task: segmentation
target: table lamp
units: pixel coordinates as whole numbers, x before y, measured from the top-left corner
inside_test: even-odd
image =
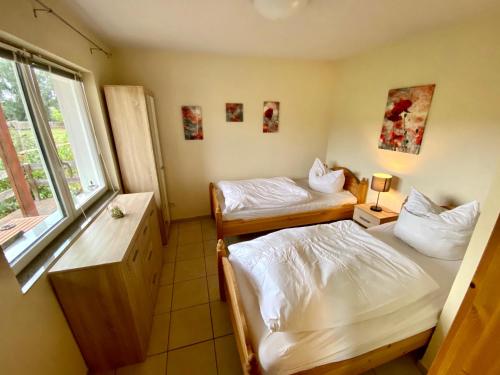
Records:
[[[379,212],[382,211],[382,208],[378,206],[379,197],[381,192],[385,192],[389,191],[391,185],[392,177],[391,175],[383,173],[374,173],[372,177],[371,185],[371,189],[378,192],[377,201],[375,206],[371,206],[370,209],[373,211]]]

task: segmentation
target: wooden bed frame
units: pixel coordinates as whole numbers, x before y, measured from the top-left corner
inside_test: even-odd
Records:
[[[244,312],[242,307],[241,298],[232,266],[228,259],[228,253],[224,240],[219,240],[217,246],[218,270],[220,297],[222,301],[227,301],[242,368],[244,375],[261,375],[260,368],[256,354],[251,342]],[[434,329],[432,328],[418,334],[397,342],[389,344],[369,352],[343,361],[334,362],[296,373],[296,374],[319,375],[348,375],[359,374],[404,355],[428,344]]]
[[[209,183],[209,189],[211,209],[211,214],[216,223],[217,239],[222,239],[226,236],[231,236],[250,233],[254,233],[291,227],[307,225],[352,218],[354,208],[354,204],[346,204],[324,209],[277,216],[259,218],[246,220],[242,219],[228,220],[223,219],[222,212],[218,198],[218,189],[214,183]],[[344,190],[349,190],[357,199],[357,203],[365,203],[368,186],[368,179],[359,180],[349,169],[342,167],[336,167],[332,170],[336,170],[343,169],[345,178]]]

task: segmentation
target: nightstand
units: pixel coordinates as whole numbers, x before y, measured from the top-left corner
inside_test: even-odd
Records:
[[[383,207],[381,212],[372,211],[370,208],[373,204],[357,204],[354,209],[353,220],[364,227],[367,228],[378,225],[397,220],[398,214],[387,209]]]

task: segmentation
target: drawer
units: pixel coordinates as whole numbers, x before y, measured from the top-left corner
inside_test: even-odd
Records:
[[[375,217],[356,207],[355,208],[353,218],[356,222],[367,228],[374,226],[379,225],[380,221],[379,219]]]
[[[133,245],[128,256],[126,261],[129,266],[137,264],[141,261],[142,253],[143,253],[142,248],[140,241],[136,241]]]

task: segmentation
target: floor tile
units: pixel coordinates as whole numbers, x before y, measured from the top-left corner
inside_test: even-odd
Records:
[[[176,310],[192,306],[209,303],[207,281],[205,277],[196,279],[180,282],[174,284],[172,307],[172,310]]]
[[[209,241],[204,241],[203,245],[204,247],[205,256],[212,256],[217,254],[216,249],[217,244],[217,240],[207,240]]]
[[[209,293],[209,297],[210,301],[215,301],[220,300],[219,287],[219,283],[218,276],[216,275],[209,275],[211,276],[207,276],[208,289]]]
[[[178,244],[181,245],[203,242],[203,239],[201,229],[199,230],[188,231],[180,232],[179,235]]]
[[[170,228],[169,235],[168,239],[167,244],[171,246],[176,246],[178,241],[178,227],[176,224],[172,224]]]
[[[163,266],[160,282],[160,285],[164,285],[173,284],[174,278],[174,274],[175,264],[173,263],[165,263]]]
[[[189,222],[185,222],[179,223],[178,244],[182,245],[187,244],[201,242],[203,241],[202,230],[200,221],[193,221]]]
[[[144,362],[128,366],[122,367],[117,369],[116,375],[166,375],[167,357],[167,352],[162,354],[154,355],[147,358]]]
[[[243,373],[242,370],[239,356],[234,335],[230,335],[215,339],[215,348],[217,361],[218,373],[220,375],[239,375]]]
[[[233,333],[231,321],[228,308],[227,303],[220,301],[215,301],[210,303],[211,315],[214,337],[219,337]]]
[[[184,281],[197,278],[203,277],[206,275],[205,268],[205,258],[196,258],[196,259],[181,261],[176,262],[175,267],[175,275],[174,282]]]
[[[187,221],[179,222],[178,226],[179,230],[179,234],[183,232],[187,232],[192,231],[201,230],[201,221],[199,220],[194,220],[190,221]]]
[[[382,365],[374,369],[375,375],[402,375],[400,374],[409,375],[421,375],[420,371],[416,365],[411,355],[406,355],[392,361]]]
[[[217,375],[217,371],[214,346],[214,342],[212,340],[184,348],[172,351],[168,353],[167,370],[167,375]]]
[[[206,304],[175,311],[171,312],[171,321],[169,345],[169,349],[174,349],[188,345],[204,341],[212,338],[212,331],[209,306],[210,305]]]
[[[214,254],[214,256],[209,256],[205,257],[206,269],[206,274],[209,275],[215,275],[218,273],[217,270],[217,258]]]
[[[170,313],[155,315],[153,318],[153,324],[150,339],[148,351],[148,355],[151,355],[164,352],[167,350],[169,333]]]
[[[201,222],[202,226],[202,230],[203,238],[206,242],[206,240],[216,239],[216,227],[215,223],[216,222],[211,219],[207,220],[204,220]]]
[[[173,288],[173,285],[163,285],[159,287],[158,291],[158,295],[155,308],[155,314],[160,314],[170,312],[171,308]]]
[[[204,255],[203,243],[199,242],[199,243],[188,244],[184,245],[179,245],[177,249],[177,255],[176,260],[179,261],[186,260],[203,257]]]

